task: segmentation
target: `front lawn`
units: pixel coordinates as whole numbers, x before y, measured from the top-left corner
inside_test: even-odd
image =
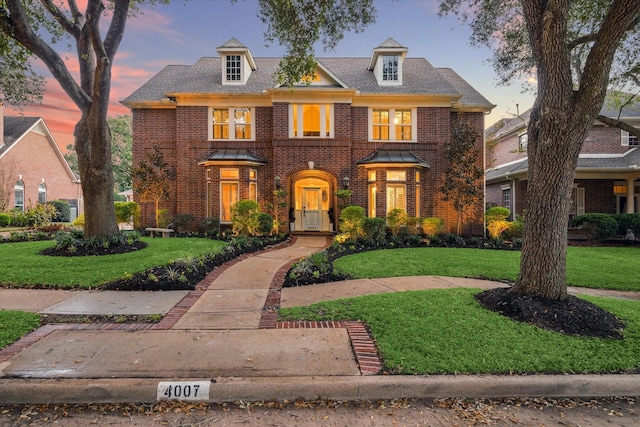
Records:
[[[0,349],[5,347],[29,332],[37,328],[40,324],[40,318],[37,314],[17,311],[12,311],[0,310]]]
[[[413,374],[468,373],[596,373],[637,371],[640,367],[640,302],[623,300],[591,297],[587,299],[626,321],[623,340],[587,338],[564,335],[544,330],[528,324],[516,322],[482,307],[473,297],[478,289],[454,289],[404,292],[375,295],[339,300],[280,310],[281,320],[359,320],[367,323],[379,349],[386,371],[392,373]]]
[[[22,287],[47,287],[91,289],[108,282],[124,278],[152,267],[163,266],[177,260],[203,256],[210,253],[217,253],[228,242],[198,238],[172,238],[168,239],[156,238],[141,238],[149,245],[145,249],[123,254],[104,256],[72,257],[56,257],[40,255],[42,249],[56,245],[51,241],[8,243],[0,244],[0,259],[2,259],[2,273],[0,273],[0,285]]]
[[[515,251],[457,248],[407,248],[364,252],[339,258],[333,263],[336,269],[358,278],[373,278],[430,275],[458,277],[481,277],[490,279],[515,281],[519,271],[520,251]],[[567,285],[601,289],[640,291],[640,247],[575,247],[569,246],[567,250]]]

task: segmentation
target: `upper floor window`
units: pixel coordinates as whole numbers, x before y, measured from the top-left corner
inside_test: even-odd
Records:
[[[14,190],[14,204],[15,208],[21,211],[25,210],[24,209],[24,203],[25,189],[24,182],[20,180],[19,180],[15,183]]]
[[[209,130],[209,140],[254,140],[254,130],[253,109],[248,107],[240,107],[238,108],[210,108],[209,121],[210,121]]]
[[[333,138],[333,106],[330,104],[290,104],[290,138],[304,138],[308,137],[323,138]]]
[[[382,81],[398,81],[399,74],[398,69],[399,60],[398,55],[384,55],[382,59],[383,64],[382,71]]]
[[[529,134],[525,133],[518,136],[519,147],[519,151],[522,152],[527,150],[528,140],[528,135]]]
[[[417,135],[415,121],[415,110],[409,108],[405,109],[385,108],[374,108],[370,110],[370,119],[369,134],[370,140],[379,141],[417,141]]]
[[[45,184],[41,183],[38,188],[38,202],[41,204],[45,204],[47,201],[47,189]]]
[[[622,146],[640,146],[640,143],[638,137],[634,135],[629,134],[629,132],[623,130],[621,131],[622,139]]]
[[[241,81],[241,55],[226,55],[226,80],[231,82],[232,81]]]

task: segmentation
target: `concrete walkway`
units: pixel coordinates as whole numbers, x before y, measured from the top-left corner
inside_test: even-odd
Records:
[[[276,290],[272,286],[294,260],[319,250],[326,245],[325,237],[298,237],[292,245],[256,253],[217,269],[195,291],[155,292],[55,291],[0,289],[0,309],[15,309],[54,314],[164,314],[159,324],[75,324],[46,325],[13,345],[0,351],[0,401],[4,403],[68,403],[153,401],[166,395],[167,387],[206,384],[207,392],[196,399],[209,401],[331,398],[353,400],[407,397],[594,396],[640,396],[640,375],[586,376],[431,376],[415,377],[372,375],[379,372],[380,365],[375,346],[363,325],[353,322],[288,322],[276,324],[272,306],[290,307],[331,299],[375,293],[437,288],[505,286],[501,283],[468,279],[429,276],[358,280]],[[636,293],[621,296],[637,298]]]

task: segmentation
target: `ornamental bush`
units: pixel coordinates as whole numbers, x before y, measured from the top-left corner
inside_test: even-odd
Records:
[[[366,215],[363,207],[357,206],[348,206],[341,210],[340,219],[340,228],[343,233],[347,233],[351,239],[355,240],[359,237],[363,235],[363,222]]]
[[[485,212],[485,216],[486,226],[488,231],[491,238],[496,239],[500,238],[503,232],[504,232],[510,228],[511,224],[507,219],[511,213],[509,209],[504,207],[499,206],[495,206],[490,208]]]
[[[138,206],[136,202],[114,202],[116,217],[118,223],[126,223],[133,222],[137,207]]]
[[[70,222],[70,205],[68,201],[62,200],[54,200],[47,203],[53,206],[56,212],[52,219],[53,222]]]
[[[399,231],[402,226],[406,225],[407,219],[407,213],[402,209],[396,208],[390,210],[387,215],[387,223],[390,229],[393,236],[397,236]]]
[[[579,227],[587,231],[588,237],[593,240],[605,240],[612,237],[618,230],[618,223],[612,215],[597,213],[589,213],[587,214],[579,215],[573,218],[571,222],[571,227]]]
[[[363,236],[364,240],[374,246],[378,246],[386,244],[386,223],[384,218],[372,217],[374,218],[364,218],[362,224]]]
[[[0,227],[7,227],[10,223],[10,217],[9,215],[4,213],[0,213]]]
[[[240,200],[231,206],[231,214],[232,228],[235,235],[254,236],[258,234],[259,226],[259,217],[260,209],[258,203],[252,200]]]
[[[422,230],[427,238],[432,238],[439,234],[442,229],[443,225],[443,221],[441,218],[431,217],[423,218],[421,222]]]
[[[266,236],[272,233],[274,229],[274,220],[272,216],[266,213],[258,213],[258,234],[261,236]]]

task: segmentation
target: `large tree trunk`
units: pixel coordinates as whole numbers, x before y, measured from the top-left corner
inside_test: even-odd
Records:
[[[627,29],[632,27],[640,6],[638,0],[618,0],[613,2],[599,32],[593,35],[593,44],[576,87],[571,74],[570,54],[567,39],[567,23],[571,2],[567,0],[548,1],[544,0],[531,0],[521,2],[535,61],[538,80],[538,93],[529,123],[527,209],[525,219],[525,236],[521,256],[521,270],[512,291],[529,295],[560,299],[566,298],[566,256],[568,217],[570,206],[570,196],[578,157],[585,138],[604,102],[612,62],[617,46]]]
[[[115,214],[114,197],[114,181],[112,167],[110,134],[106,118],[107,117],[93,111],[97,108],[91,108],[89,115],[83,114],[75,129],[76,149],[78,156],[78,165],[82,179],[81,184],[83,192],[85,216],[84,237],[109,238],[119,233]]]

